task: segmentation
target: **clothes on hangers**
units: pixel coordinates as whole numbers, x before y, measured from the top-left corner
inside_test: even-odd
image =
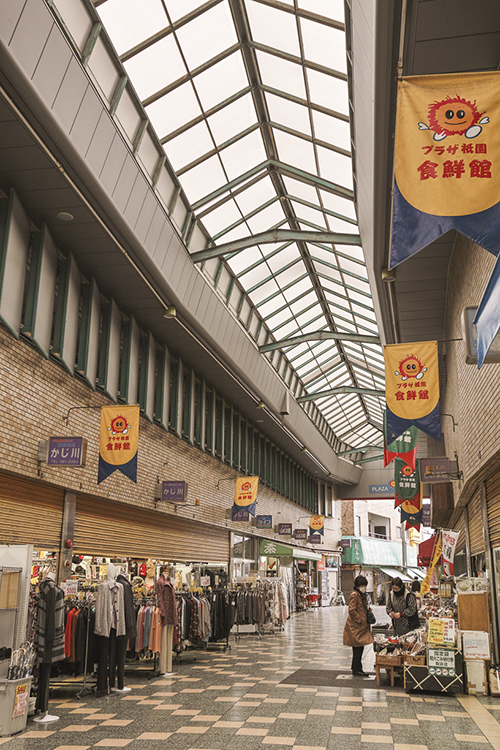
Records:
[[[52,579],[47,577],[40,584],[37,611],[37,620],[35,636],[35,647],[37,654],[37,661],[43,663],[51,663],[59,661],[64,658],[64,592]]]
[[[112,579],[107,579],[97,588],[96,607],[96,614],[95,633],[100,636],[109,637],[111,628],[116,629],[116,636],[124,636],[126,632],[125,607],[123,585]]]

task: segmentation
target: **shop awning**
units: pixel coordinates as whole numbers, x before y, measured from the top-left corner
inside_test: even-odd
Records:
[[[427,567],[430,566],[435,547],[439,538],[440,534],[436,534],[423,542],[419,544],[418,557],[418,564],[423,567]]]
[[[380,567],[379,569],[385,574],[392,578],[400,578],[404,582],[408,582],[413,580],[405,574],[398,570],[394,568],[388,568]]]
[[[374,538],[348,536],[342,537],[342,541],[347,540],[351,540],[351,546],[344,549],[342,557],[342,564],[359,565],[381,568],[381,567],[394,568],[402,567],[402,543],[393,541]],[[406,546],[406,559],[407,567],[417,567],[417,558],[416,551],[408,543]]]
[[[293,548],[293,557],[297,559],[301,559],[314,560],[318,561],[322,559],[322,555],[307,549],[303,549]]]
[[[259,543],[259,555],[263,556],[278,557],[286,556],[301,559],[315,560],[317,561],[321,560],[322,555],[308,549],[293,547],[276,542],[272,540],[261,539]]]
[[[423,580],[426,574],[426,572],[418,568],[409,568],[408,571],[410,575],[418,577],[421,580]]]

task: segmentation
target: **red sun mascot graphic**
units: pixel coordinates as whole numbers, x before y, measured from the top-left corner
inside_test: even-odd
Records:
[[[397,376],[401,376],[402,381],[406,381],[410,378],[414,378],[418,380],[422,379],[427,368],[423,366],[419,359],[413,355],[410,355],[402,360],[399,364],[399,370],[396,370],[394,374]]]
[[[481,126],[489,122],[489,117],[482,117],[483,113],[479,112],[475,103],[458,96],[452,97],[448,96],[442,100],[429,105],[428,116],[430,127],[425,123],[419,121],[418,125],[419,129],[433,131],[433,139],[439,141],[449,136],[464,135],[467,139],[475,138],[483,131]]]
[[[126,418],[120,415],[118,415],[111,420],[111,426],[107,428],[113,435],[120,434],[126,435],[131,427],[127,422]]]

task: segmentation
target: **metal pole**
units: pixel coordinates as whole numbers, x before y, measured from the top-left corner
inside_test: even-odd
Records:
[[[406,536],[405,527],[405,523],[404,521],[401,525],[402,547],[402,566],[405,570],[407,566],[406,551],[405,534]]]

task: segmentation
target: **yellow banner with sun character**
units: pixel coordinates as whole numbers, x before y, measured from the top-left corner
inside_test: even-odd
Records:
[[[120,471],[133,481],[137,482],[137,463],[139,424],[140,418],[139,405],[131,406],[112,406],[102,407],[101,412],[99,453],[98,485],[116,470]]]
[[[252,477],[241,477],[236,479],[236,483],[233,509],[233,513],[241,511],[248,511],[251,515],[255,515],[256,502],[259,479],[257,475]]]
[[[386,427],[387,433],[386,437],[388,443],[397,438],[412,424],[439,440],[441,440],[439,412],[439,375],[437,342],[416,342],[405,344],[389,345],[384,347],[387,412]]]

